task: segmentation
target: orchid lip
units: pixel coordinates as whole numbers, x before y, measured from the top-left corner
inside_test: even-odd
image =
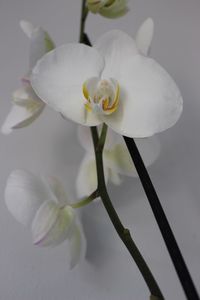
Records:
[[[120,88],[118,82],[114,79],[111,78],[107,80],[105,79],[95,78],[91,78],[84,82],[83,87],[83,94],[86,100],[85,107],[88,112],[92,112],[96,114],[102,114],[109,115],[116,111],[118,107],[120,92]]]

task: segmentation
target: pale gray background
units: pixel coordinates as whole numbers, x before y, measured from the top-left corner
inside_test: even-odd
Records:
[[[43,115],[31,126],[8,136],[0,135],[0,300],[80,300],[110,300],[141,300],[148,299],[148,291],[135,265],[131,263],[129,255],[117,237],[100,203],[93,205],[84,215],[86,233],[88,241],[88,260],[71,272],[67,268],[67,250],[66,243],[54,249],[40,249],[32,245],[30,233],[14,220],[5,207],[3,194],[6,178],[12,169],[23,168],[39,173],[55,174],[61,177],[70,191],[74,193],[74,182],[83,153],[76,139],[76,125],[63,120],[53,111],[46,109]],[[130,0],[130,13],[124,18],[112,21],[96,16],[89,16],[87,30],[92,40],[109,29],[120,28],[133,35],[142,21],[151,15],[155,21],[155,35],[152,47],[152,54],[175,78],[182,92],[184,100],[184,111],[180,121],[173,129],[159,135],[163,148],[159,159],[150,169],[150,173],[184,256],[195,282],[200,292],[200,146],[200,59],[200,0]],[[70,0],[0,0],[0,125],[3,122],[10,108],[11,92],[19,86],[19,79],[27,69],[28,55],[28,40],[21,31],[18,25],[19,19],[27,19],[48,29],[58,45],[78,40],[80,1]],[[181,300],[185,298],[152,215],[140,184],[138,180],[127,179],[120,188],[109,187],[112,197],[125,224],[131,228],[133,235],[158,280],[164,294],[168,300]],[[101,234],[107,232],[105,237]]]

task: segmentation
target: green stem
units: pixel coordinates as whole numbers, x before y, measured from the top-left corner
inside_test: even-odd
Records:
[[[107,191],[104,174],[103,163],[103,155],[102,157],[107,131],[107,126],[104,124],[99,138],[98,132],[96,127],[91,127],[91,131],[94,147],[95,156],[96,162],[97,173],[98,185],[97,192],[98,190],[98,196],[100,196],[111,221],[119,236],[125,245],[138,267],[149,289],[151,294],[149,299],[165,300],[152,274],[135,243],[132,238],[129,230],[123,226],[114,207],[113,206]],[[84,43],[84,38],[85,22],[88,14],[88,10],[86,6],[86,0],[82,0],[81,22],[80,27],[80,37],[79,41]],[[88,204],[88,200],[91,196],[85,199],[81,201]]]
[[[104,122],[103,124],[103,128],[102,126],[101,134],[99,139],[97,149],[95,150],[100,151],[102,151],[104,147],[105,139],[106,139],[107,131],[108,128],[106,124]]]
[[[151,293],[151,300],[153,296],[158,298],[158,300],[163,300],[164,298],[150,270],[137,247],[132,238],[129,230],[123,226],[114,207],[113,206],[109,196],[107,192],[105,181],[103,166],[103,159],[102,154],[104,146],[106,135],[102,132],[101,134],[102,140],[101,138],[101,147],[98,147],[98,143],[96,143],[98,137],[98,133],[96,127],[91,127],[91,131],[92,135],[95,152],[98,183],[98,188],[99,194],[101,198],[105,208],[110,218],[112,223],[116,230],[119,236],[125,245],[138,267]],[[105,132],[105,127],[103,131]],[[104,141],[103,139],[104,135]]]
[[[76,203],[71,204],[69,205],[73,208],[80,208],[84,206],[89,204],[90,203],[98,197],[99,197],[99,193],[97,189],[96,191],[95,191],[88,197],[87,197],[80,201]]]
[[[79,41],[81,44],[84,40],[84,37],[85,23],[88,13],[88,8],[86,6],[86,0],[82,0],[81,18],[80,27],[80,32]]]

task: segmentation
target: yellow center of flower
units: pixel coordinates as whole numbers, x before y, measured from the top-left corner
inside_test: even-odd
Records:
[[[102,80],[98,78],[90,78],[90,79],[83,83],[83,94],[86,100],[85,107],[88,112],[93,112],[97,114],[104,114],[109,115],[116,111],[119,103],[120,89],[119,85],[117,81],[113,79],[106,80],[104,79]]]

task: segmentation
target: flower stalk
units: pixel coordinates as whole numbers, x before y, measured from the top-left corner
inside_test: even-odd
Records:
[[[87,197],[80,201],[79,202],[70,204],[71,207],[74,208],[80,208],[91,203],[94,200],[99,197],[99,193],[97,189],[96,191],[95,191],[88,197]]]
[[[178,276],[181,283],[187,299],[198,300],[199,298],[197,291],[190,274],[181,252],[177,243],[174,235],[166,216],[154,187],[149,176],[135,142],[133,139],[123,136],[133,162],[137,171],[143,187],[152,210],[164,240],[170,256],[173,262]]]
[[[137,265],[151,293],[151,300],[153,296],[160,300],[164,299],[159,287],[154,278],[150,270],[133,240],[130,233],[129,229],[125,228],[121,222],[117,213],[112,203],[108,194],[105,182],[103,166],[103,159],[102,155],[106,137],[106,126],[104,123],[101,134],[99,139],[98,136],[97,127],[91,127],[91,132],[94,145],[95,156],[96,160],[97,175],[98,181],[98,187],[97,189],[107,212],[113,225],[122,241]]]
[[[88,14],[88,9],[86,5],[86,0],[82,0],[81,18],[80,27],[80,32],[79,41],[82,42],[83,42],[84,38],[85,24],[86,19]]]
[[[108,194],[106,186],[103,165],[103,151],[105,143],[107,132],[107,125],[104,123],[101,131],[100,138],[96,126],[91,127],[91,132],[93,143],[95,155],[96,162],[97,176],[98,185],[97,190],[98,194],[101,198],[105,208],[108,214],[113,225],[122,241],[137,265],[150,291],[150,300],[153,296],[155,299],[164,300],[164,298],[161,291],[150,270],[133,240],[130,233],[129,229],[125,228],[121,222]],[[88,13],[86,6],[86,1],[82,0],[81,24],[80,27],[80,37],[79,41],[84,43],[87,36],[84,32],[85,27],[85,23]]]

